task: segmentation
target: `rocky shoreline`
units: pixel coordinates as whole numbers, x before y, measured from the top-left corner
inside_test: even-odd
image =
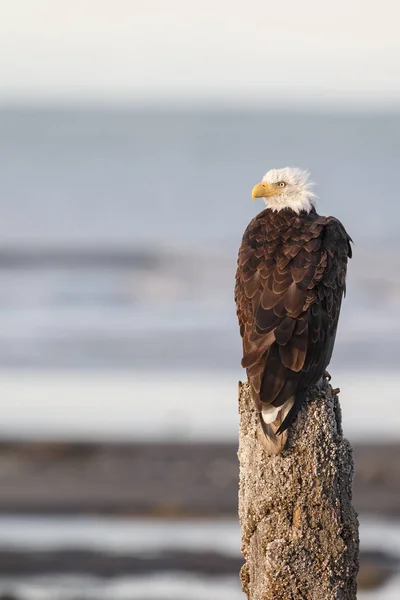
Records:
[[[108,578],[131,576],[148,576],[159,572],[176,571],[207,577],[238,575],[244,560],[239,556],[230,556],[210,551],[189,552],[185,551],[165,551],[154,554],[135,555],[110,553],[78,549],[44,551],[0,550],[0,577],[25,577],[35,575],[55,575],[59,576],[71,574]],[[360,571],[358,582],[360,589],[370,589],[378,587],[399,571],[399,559],[392,555],[380,552],[361,552],[360,561]]]
[[[67,442],[0,442],[0,513],[29,514],[101,514],[168,518],[207,517],[235,517],[237,513],[238,472],[237,449],[235,444],[198,443],[190,444],[165,444],[68,443]],[[400,518],[400,444],[379,445],[359,444],[354,448],[356,468],[354,487],[354,506],[359,513]]]

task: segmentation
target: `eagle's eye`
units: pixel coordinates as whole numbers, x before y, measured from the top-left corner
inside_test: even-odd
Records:
[[[278,186],[282,188],[286,186],[286,183],[282,181],[281,181],[277,183]]]

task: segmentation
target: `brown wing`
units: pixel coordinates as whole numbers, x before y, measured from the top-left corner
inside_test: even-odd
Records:
[[[341,223],[332,217],[320,217],[316,214],[292,219],[282,235],[282,221],[275,224],[268,219],[265,211],[251,222],[245,233],[239,252],[235,294],[241,334],[243,338],[243,356],[242,365],[246,367],[255,402],[259,411],[265,403],[280,406],[291,396],[319,380],[329,363],[333,349],[342,298],[345,288],[347,258],[351,256],[350,239]]]

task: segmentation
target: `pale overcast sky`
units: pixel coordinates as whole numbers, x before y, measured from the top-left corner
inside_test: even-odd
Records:
[[[208,103],[216,102],[264,106],[280,104],[298,105],[302,103],[367,106],[374,105],[396,105],[400,99],[400,3],[395,0],[273,0],[200,0],[0,0],[0,102],[93,102]]]

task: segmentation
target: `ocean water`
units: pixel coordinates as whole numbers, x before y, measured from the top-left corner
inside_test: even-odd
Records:
[[[237,250],[246,224],[263,206],[249,201],[251,187],[269,167],[291,164],[309,168],[318,184],[319,211],[342,219],[356,243],[349,271],[348,295],[343,308],[333,365],[345,369],[398,369],[400,354],[399,284],[400,250],[397,222],[399,214],[396,181],[400,150],[400,115],[294,114],[259,112],[166,112],[131,110],[4,110],[0,110],[0,367],[166,370],[229,370],[239,363],[241,351],[232,296]]]
[[[378,239],[397,238],[397,217],[399,213],[396,180],[400,150],[400,114],[297,114],[262,112],[212,112],[124,110],[43,110],[0,111],[0,238],[3,244],[10,242],[45,244],[78,243],[85,244],[155,244],[166,247],[209,249],[211,245],[236,247],[245,226],[258,208],[249,201],[251,188],[269,168],[290,165],[308,168],[317,184],[321,214],[333,214],[343,220],[357,244],[362,239],[374,242]]]

